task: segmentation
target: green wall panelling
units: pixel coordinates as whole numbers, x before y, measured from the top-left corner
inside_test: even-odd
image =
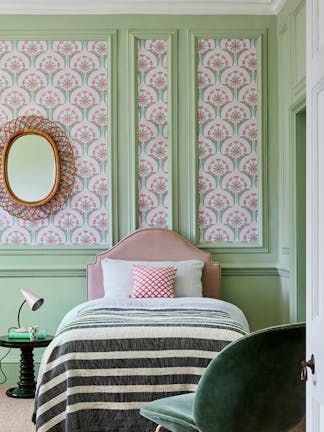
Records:
[[[116,51],[116,31],[99,28],[88,28],[83,32],[76,28],[67,30],[58,27],[44,30],[43,26],[36,25],[32,26],[33,17],[30,17],[29,25],[22,32],[21,28],[14,31],[15,25],[12,25],[11,30],[3,30],[6,26],[2,25],[0,33],[2,39],[11,41],[28,40],[40,40],[46,42],[58,40],[74,40],[84,42],[94,40],[98,40],[107,41],[108,51],[107,61],[108,65],[107,75],[108,79],[107,85],[108,91],[107,109],[109,114],[107,127],[108,131],[107,136],[107,141],[108,161],[105,167],[108,179],[107,186],[110,190],[109,197],[105,200],[103,210],[107,208],[108,216],[108,224],[107,235],[102,243],[106,246],[112,246],[116,236],[113,231],[112,223],[112,218],[115,214],[116,205],[111,202],[116,201],[115,184],[114,180],[116,177],[113,171],[115,167],[114,160],[115,151],[111,151],[111,145],[116,142],[115,136],[116,128],[112,123],[116,118],[113,114],[116,110],[116,87],[114,81],[116,77],[116,63],[115,59]],[[4,251],[12,248],[6,245]],[[48,16],[49,23],[54,24]],[[11,18],[15,22],[18,17]],[[52,222],[53,216],[50,216],[50,223]],[[72,249],[80,247],[72,245]],[[68,200],[65,206],[69,205],[70,201]],[[114,229],[119,226],[115,223]]]
[[[258,270],[254,269],[250,269],[243,273],[241,269],[225,269],[222,273],[222,296],[224,300],[232,302],[241,308],[245,313],[249,322],[251,331],[261,328],[270,326],[285,322],[280,315],[280,283],[277,270],[276,268],[263,269]]]
[[[194,53],[194,58],[190,65],[191,83],[191,123],[192,127],[191,140],[192,138],[191,147],[192,151],[195,155],[195,159],[192,164],[192,169],[195,175],[191,184],[192,190],[191,194],[195,197],[193,217],[194,218],[192,238],[198,246],[211,252],[235,253],[236,251],[266,253],[268,252],[268,210],[267,212],[268,198],[267,158],[266,158],[268,145],[267,116],[268,105],[267,101],[268,83],[268,45],[267,32],[258,30],[248,29],[233,30],[228,29],[225,31],[217,31],[211,32],[209,31],[189,32],[189,38],[191,45],[191,53]],[[209,38],[213,39],[232,38],[239,38],[254,39],[256,42],[258,69],[257,67],[257,90],[258,100],[257,104],[258,144],[257,154],[258,156],[258,173],[259,225],[260,241],[259,245],[250,245],[242,243],[226,244],[200,242],[199,238],[198,215],[198,205],[199,201],[198,186],[198,154],[197,150],[198,136],[197,113],[197,59],[198,55],[197,50],[197,40],[200,38]]]
[[[137,133],[138,119],[137,111],[138,103],[138,88],[137,81],[138,77],[137,66],[137,59],[138,41],[142,40],[163,39],[167,41],[167,67],[168,117],[167,121],[168,135],[168,176],[169,180],[168,195],[168,219],[167,228],[177,230],[178,228],[178,198],[177,194],[178,188],[177,159],[178,124],[177,107],[177,79],[178,75],[177,70],[177,31],[159,30],[132,30],[128,32],[129,42],[128,48],[129,68],[129,105],[131,109],[129,129],[130,142],[129,154],[132,155],[130,170],[133,179],[131,183],[133,184],[133,196],[129,196],[132,204],[132,223],[129,228],[129,232],[139,227],[138,212],[138,141]]]
[[[301,320],[305,319],[305,255],[303,254],[305,230],[305,222],[302,215],[306,205],[304,191],[306,178],[303,167],[299,165],[303,157],[300,152],[301,146],[305,146],[302,115],[306,105],[306,37],[305,0],[288,0],[278,16],[278,44],[279,54],[278,58],[279,84],[278,106],[279,110],[279,190],[279,242],[278,265],[281,275],[282,304],[288,304],[288,316],[291,321]]]
[[[203,33],[214,35],[238,34],[267,35],[262,37],[264,66],[263,76],[267,77],[268,88],[262,94],[264,109],[267,114],[263,129],[268,145],[263,156],[263,192],[264,226],[264,250],[256,248],[248,251],[244,248],[212,248],[214,259],[220,261],[223,267],[223,297],[242,307],[250,320],[252,330],[283,321],[284,312],[280,316],[280,279],[277,273],[279,219],[278,214],[278,93],[276,16],[167,16],[163,15],[39,16],[18,16],[0,16],[1,39],[24,39],[31,37],[38,39],[90,39],[96,37],[109,37],[112,45],[110,78],[111,134],[110,164],[111,192],[111,241],[113,245],[136,227],[136,196],[137,191],[135,133],[135,69],[133,41],[138,37],[153,37],[164,35],[169,39],[172,97],[169,122],[172,126],[171,167],[172,177],[172,215],[170,226],[191,241],[196,242],[196,145],[194,119],[195,114],[194,97],[194,79],[195,53],[192,48],[193,36]],[[45,296],[45,304],[39,311],[32,312],[26,307],[23,311],[24,321],[29,319],[54,332],[65,312],[86,299],[86,285],[85,276],[86,264],[95,260],[94,256],[104,248],[100,247],[82,248],[74,247],[47,248],[26,246],[17,248],[0,246],[0,292],[6,300],[5,305],[1,306],[0,329],[4,334],[10,325],[14,325],[18,308],[22,301],[20,289],[25,288]],[[8,362],[18,362],[18,353],[12,354]]]

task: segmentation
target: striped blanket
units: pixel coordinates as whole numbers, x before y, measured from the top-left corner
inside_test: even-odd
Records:
[[[222,301],[207,299],[159,299],[127,300],[121,304],[104,299],[100,299],[83,304],[71,311],[62,322],[53,341],[47,348],[43,356],[39,372],[35,402],[34,419],[37,431],[94,432],[102,431],[117,432],[148,432],[154,430],[153,424],[139,415],[139,408],[147,401],[177,394],[194,391],[200,377],[212,358],[231,341],[247,333],[248,327],[243,313],[234,306]]]

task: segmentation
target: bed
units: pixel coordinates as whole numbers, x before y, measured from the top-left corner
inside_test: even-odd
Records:
[[[243,312],[232,304],[221,300],[221,265],[212,261],[210,254],[197,248],[173,231],[160,228],[142,228],[130,234],[109,250],[97,255],[95,262],[87,266],[87,302],[77,306],[66,315],[59,326],[54,339],[44,352],[39,371],[33,419],[39,432],[51,431],[92,432],[97,431],[122,432],[126,431],[147,432],[154,430],[154,425],[138,414],[143,403],[159,398],[194,391],[200,377],[212,358],[229,343],[249,332],[248,324]],[[142,296],[146,289],[156,291],[158,286],[158,297]]]

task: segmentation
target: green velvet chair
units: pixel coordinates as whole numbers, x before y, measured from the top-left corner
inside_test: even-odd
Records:
[[[159,425],[156,430],[164,429],[174,432],[278,432],[287,431],[297,424],[305,414],[305,384],[300,380],[301,362],[305,357],[305,322],[274,327],[252,333],[231,343],[212,360],[199,382],[195,393],[190,393],[156,400],[144,405],[140,411],[141,415],[151,420]]]

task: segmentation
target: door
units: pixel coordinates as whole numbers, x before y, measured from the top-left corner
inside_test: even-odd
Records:
[[[307,264],[306,276],[307,294],[307,342],[306,355],[308,361],[314,353],[315,361],[315,373],[308,371],[307,391],[306,426],[308,432],[324,432],[324,0],[307,0],[307,180],[306,193],[307,217],[306,240]]]

